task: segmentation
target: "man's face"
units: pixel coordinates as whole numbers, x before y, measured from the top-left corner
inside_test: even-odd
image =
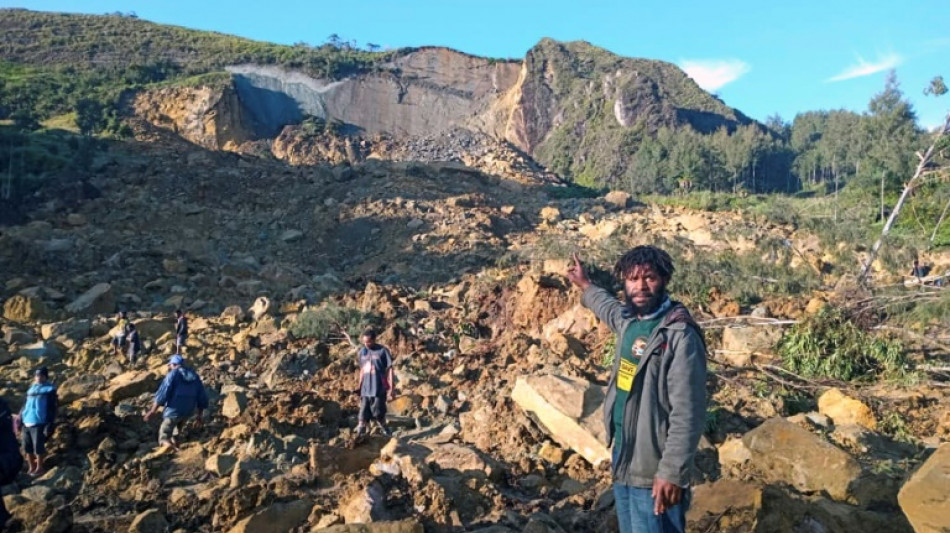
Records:
[[[640,314],[648,313],[654,310],[660,303],[665,294],[666,281],[649,265],[639,265],[628,271],[624,284],[624,291],[628,300],[633,306],[635,311]]]
[[[369,336],[370,335],[365,335],[361,338],[363,345],[368,348],[370,348],[374,343],[375,345],[375,337]]]

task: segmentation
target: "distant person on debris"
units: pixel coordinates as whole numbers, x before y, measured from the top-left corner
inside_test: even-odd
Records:
[[[28,388],[25,402],[19,414],[20,418],[23,450],[26,454],[29,465],[28,474],[35,476],[44,473],[43,457],[46,452],[45,445],[48,438],[52,436],[55,425],[58,405],[57,389],[49,380],[49,370],[44,366],[34,371],[34,383]]]
[[[14,432],[12,411],[6,401],[0,398],[0,486],[8,485],[14,481],[22,470],[23,462],[18,443]],[[4,531],[4,526],[11,516],[5,507],[2,497],[0,500],[0,531]]]
[[[186,317],[181,309],[177,309],[176,312],[176,353],[182,354],[186,341],[188,333],[188,322]]]
[[[612,469],[616,507],[620,532],[684,532],[691,498],[690,475],[694,456],[705,425],[706,405],[706,349],[701,331],[684,305],[670,299],[666,289],[674,271],[672,259],[665,251],[653,246],[637,246],[621,257],[613,270],[623,287],[624,303],[591,282],[576,253],[567,271],[567,278],[583,291],[582,304],[593,311],[616,335],[616,351],[604,406],[604,422],[607,429],[608,447],[612,443]]]
[[[126,342],[128,345],[128,355],[130,364],[135,364],[142,352],[142,345],[140,336],[134,324],[130,323],[128,326],[128,333],[126,336]]]
[[[919,259],[914,259],[913,263],[913,267],[910,275],[917,279],[918,283],[922,284],[923,282],[922,278],[927,276],[927,269],[919,264]]]
[[[176,429],[180,429],[183,422],[192,416],[197,410],[196,422],[199,427],[203,424],[203,412],[208,406],[208,399],[206,391],[200,378],[195,371],[185,366],[183,356],[176,354],[170,358],[168,363],[169,371],[163,381],[155,395],[153,405],[144,415],[146,422],[158,411],[159,407],[164,407],[162,415],[163,420],[159,430],[159,444],[167,448],[179,449],[174,435]]]
[[[116,333],[112,340],[113,352],[114,355],[118,355],[120,349],[125,347],[126,342],[126,338],[129,332],[129,327],[131,323],[127,317],[127,313],[124,311],[117,314],[117,321],[118,333]]]
[[[376,334],[374,330],[368,328],[361,336],[362,345],[358,351],[359,377],[359,392],[361,399],[356,431],[358,435],[364,435],[371,420],[376,420],[385,436],[392,433],[385,423],[387,394],[389,399],[393,398],[395,393],[392,356],[388,348],[376,343]]]

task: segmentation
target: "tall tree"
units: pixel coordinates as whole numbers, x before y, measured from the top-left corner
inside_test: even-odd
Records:
[[[909,178],[913,174],[915,165],[914,149],[918,141],[919,133],[916,123],[916,115],[911,104],[904,97],[895,73],[891,70],[886,79],[884,89],[869,101],[864,135],[869,144],[866,156],[867,170],[871,176],[880,176],[881,202],[885,194],[896,192]]]

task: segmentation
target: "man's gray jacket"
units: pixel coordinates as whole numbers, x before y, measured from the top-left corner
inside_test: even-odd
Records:
[[[689,484],[694,456],[705,425],[706,409],[706,348],[700,329],[682,303],[675,302],[650,337],[635,374],[633,386],[628,397],[623,415],[621,449],[614,451],[613,475],[615,482],[638,487],[651,487],[657,477],[683,487]],[[589,309],[617,335],[616,350],[604,405],[604,423],[606,427],[608,448],[614,440],[613,410],[617,392],[616,385],[622,341],[625,330],[635,319],[630,309],[602,288],[592,285],[583,292],[582,304]]]

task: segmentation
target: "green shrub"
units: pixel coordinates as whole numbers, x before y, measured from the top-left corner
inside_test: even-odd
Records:
[[[348,335],[355,343],[364,328],[377,324],[379,320],[377,315],[361,311],[357,309],[342,306],[332,303],[327,303],[318,308],[304,310],[289,329],[296,338],[312,338],[322,340],[342,340]]]
[[[827,305],[821,312],[807,318],[790,329],[780,344],[780,351],[787,368],[808,377],[829,378],[844,380],[867,379],[883,375],[897,377],[905,372],[907,362],[902,344],[896,339],[879,338],[860,329],[842,309]]]

